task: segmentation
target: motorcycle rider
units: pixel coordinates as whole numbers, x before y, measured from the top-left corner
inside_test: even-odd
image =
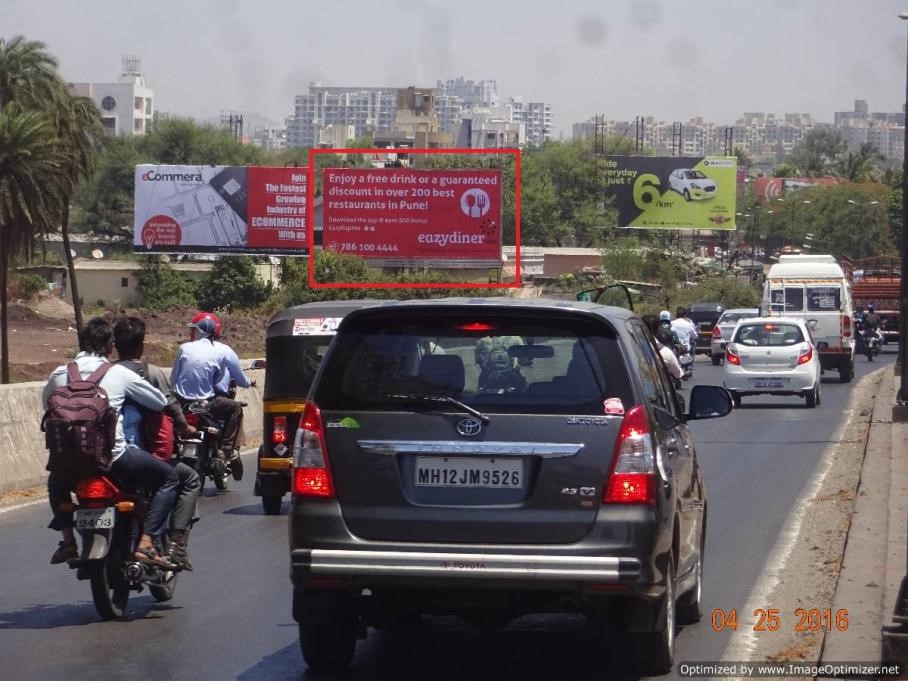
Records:
[[[170,569],[176,567],[156,551],[153,538],[162,533],[175,502],[178,475],[173,468],[141,448],[127,444],[124,434],[122,408],[127,398],[147,409],[159,411],[165,407],[166,399],[160,391],[125,366],[113,365],[98,383],[106,391],[110,406],[117,411],[118,415],[110,472],[125,484],[134,488],[149,488],[152,493],[147,510],[144,529],[134,557],[142,563]],[[48,480],[48,497],[54,517],[49,527],[62,532],[63,538],[50,561],[51,565],[72,561],[79,556],[74,533],[72,511],[61,510],[61,504],[68,502],[76,481],[68,475],[51,470]],[[94,318],[85,323],[79,334],[79,352],[74,359],[84,380],[106,362],[113,348],[113,331],[110,324],[102,318]],[[42,402],[46,409],[51,393],[68,383],[68,371],[65,363],[52,372],[43,391]]]
[[[683,371],[676,355],[671,345],[674,339],[671,330],[663,327],[658,329],[655,335],[659,352],[671,376],[675,379],[676,383],[683,377]]]
[[[871,333],[876,337],[878,346],[882,346],[883,336],[880,328],[882,323],[880,316],[876,313],[874,304],[868,304],[862,320],[863,330],[863,334],[865,337]]]
[[[685,307],[677,307],[677,318],[671,322],[671,326],[676,332],[684,344],[685,338],[692,358],[695,357],[696,345],[696,341],[698,334],[696,326],[688,316],[689,312]]]
[[[174,396],[166,374],[160,367],[140,360],[144,351],[145,325],[141,318],[127,317],[118,321],[114,326],[114,342],[119,358],[117,363],[133,370],[161,392],[167,401],[163,417],[172,419],[175,431],[183,436],[192,436],[196,431],[187,421],[179,404]],[[173,440],[171,431],[169,450],[165,453],[153,452],[158,457],[175,468],[179,478],[179,482],[172,520],[171,544],[169,557],[172,562],[190,571],[194,568],[188,557],[188,530],[196,514],[197,502],[202,490],[200,476],[191,466],[171,457]],[[150,444],[144,441],[141,425],[143,415],[140,407],[128,399],[123,408],[124,432],[127,442],[150,450]]]
[[[671,333],[673,338],[672,349],[681,344],[681,341],[677,332],[672,326],[671,313],[667,310],[662,310],[659,314],[659,320],[658,324],[659,328],[663,328],[668,329]]]
[[[235,447],[242,419],[242,406],[228,395],[231,379],[241,388],[255,387],[255,379],[247,377],[241,368],[238,356],[232,348],[218,340],[221,333],[221,322],[213,313],[202,312],[196,315],[190,323],[191,339],[180,346],[170,374],[170,382],[178,399],[184,405],[195,400],[210,400],[210,414],[224,423],[219,447],[225,461],[234,462],[234,476],[238,481],[243,475],[238,451]]]

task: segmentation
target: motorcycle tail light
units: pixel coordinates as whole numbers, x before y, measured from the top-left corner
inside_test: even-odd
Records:
[[[119,492],[117,488],[110,480],[105,477],[95,477],[93,478],[83,478],[78,481],[76,485],[76,496],[81,501],[87,501],[108,500],[116,498]]]
[[[189,425],[194,427],[198,427],[199,423],[199,418],[197,414],[191,411],[190,411],[185,414],[186,420]]]

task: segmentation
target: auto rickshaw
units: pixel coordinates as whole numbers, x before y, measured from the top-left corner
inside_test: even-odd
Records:
[[[292,450],[295,435],[310,386],[321,361],[343,317],[365,303],[359,300],[311,303],[291,307],[274,315],[268,323],[266,335],[265,381],[263,391],[263,419],[262,444],[259,449],[254,494],[261,497],[264,512],[269,515],[280,514],[284,495],[291,489]]]

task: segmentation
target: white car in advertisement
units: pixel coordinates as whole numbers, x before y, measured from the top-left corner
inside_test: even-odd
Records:
[[[716,182],[705,175],[702,171],[687,168],[673,170],[669,177],[670,188],[683,196],[686,201],[708,199],[714,197],[717,191]]]
[[[743,395],[795,395],[805,398],[807,408],[813,408],[820,404],[821,367],[813,338],[804,320],[784,317],[756,317],[739,320],[725,349],[724,385],[731,395],[735,407],[740,407]]]

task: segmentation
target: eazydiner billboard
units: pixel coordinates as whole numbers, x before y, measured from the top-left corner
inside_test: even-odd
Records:
[[[605,195],[614,198],[614,206],[618,211],[618,226],[626,228],[735,230],[736,201],[736,157],[675,157],[607,156],[605,160]]]
[[[135,169],[135,214],[134,251],[141,253],[181,253],[303,255],[308,253],[307,223],[308,173],[306,168],[238,166],[138,165]]]

